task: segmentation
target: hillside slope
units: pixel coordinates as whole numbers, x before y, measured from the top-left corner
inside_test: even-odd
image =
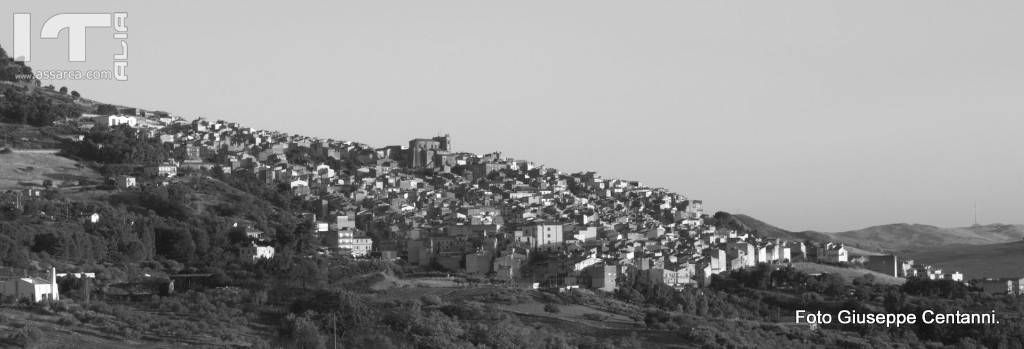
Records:
[[[917,264],[930,264],[936,267],[943,268],[945,272],[959,271],[964,273],[970,278],[997,277],[1024,277],[1024,241],[1017,241],[1008,243],[983,245],[959,245],[942,247],[920,252],[909,252],[909,257],[913,258]]]
[[[747,215],[737,214],[730,217],[732,226],[756,232],[765,237],[798,240],[821,241],[833,241],[842,242],[857,249],[866,251],[921,252],[952,245],[982,245],[1007,243],[1021,240],[1024,236],[1024,225],[995,224],[953,228],[942,228],[929,225],[915,224],[893,224],[869,227],[864,229],[833,233],[825,233],[813,231],[794,232],[776,227]]]
[[[842,241],[868,249],[878,249],[901,252],[912,251],[919,251],[952,245],[980,245],[1006,243],[1020,240],[1024,235],[1024,225],[1014,225],[996,224],[980,226],[956,228],[942,228],[928,225],[912,224],[891,224],[863,229],[832,234],[836,239]]]
[[[895,277],[885,274],[865,269],[847,268],[829,265],[815,263],[801,262],[793,263],[793,267],[798,270],[811,274],[825,273],[829,273],[841,275],[846,281],[850,282],[859,277],[866,275],[872,275],[877,283],[888,285],[900,285],[904,283],[905,279]]]
[[[97,171],[84,166],[73,160],[48,152],[20,151],[0,153],[0,190],[16,189],[28,186],[42,186],[45,180],[51,180],[55,186],[69,185],[74,186],[90,183],[96,184],[102,182],[103,178]]]
[[[761,236],[769,238],[776,238],[790,240],[800,240],[823,241],[832,239],[829,235],[813,231],[797,232],[792,232],[769,224],[747,215],[741,214],[736,214],[731,216],[730,223],[741,228],[740,230],[754,232]]]

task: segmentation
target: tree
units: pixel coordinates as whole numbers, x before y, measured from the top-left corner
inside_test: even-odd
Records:
[[[317,349],[324,348],[324,342],[320,335],[318,327],[311,320],[304,316],[295,319],[294,328],[292,336],[295,340],[296,348],[307,349]]]
[[[904,293],[897,290],[891,290],[886,293],[883,303],[886,312],[891,313],[895,313],[900,312],[903,308],[906,302],[906,297]]]
[[[299,280],[303,288],[307,288],[308,282],[311,281],[317,282],[323,275],[318,265],[311,259],[304,258],[294,265],[294,268],[291,273],[293,277]]]
[[[0,234],[0,262],[2,262],[6,265],[17,267],[25,267],[29,265],[29,258],[27,249],[10,238]]]
[[[113,115],[118,113],[117,109],[115,106],[107,104],[102,104],[97,107],[97,114],[102,115]]]
[[[195,245],[189,230],[175,227],[159,227],[155,229],[156,241],[156,249],[158,254],[182,262],[187,263],[194,257],[195,249]]]
[[[59,90],[59,93],[64,94],[66,95],[68,92],[68,88],[66,86],[62,86]]]
[[[62,248],[62,240],[54,233],[37,234],[34,238],[32,250],[35,252],[45,252],[53,256],[59,255]]]
[[[71,96],[75,99],[81,98],[79,92],[75,91],[71,91]]]

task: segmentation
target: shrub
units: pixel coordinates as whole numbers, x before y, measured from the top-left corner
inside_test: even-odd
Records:
[[[69,304],[68,301],[64,300],[61,300],[57,301],[49,301],[48,303],[51,310],[55,312],[68,312],[69,308]]]
[[[421,301],[426,305],[434,306],[441,305],[443,302],[439,296],[431,294],[429,294],[421,297]]]
[[[42,331],[35,327],[31,326],[26,326],[18,331],[14,336],[14,339],[18,342],[20,342],[22,347],[28,348],[33,347],[40,341],[43,335]]]
[[[73,315],[68,314],[64,314],[62,315],[61,315],[57,322],[60,325],[64,326],[68,326],[77,325],[79,322],[75,316]]]
[[[549,303],[544,305],[544,311],[550,313],[556,314],[561,312],[561,310],[559,306],[555,304],[551,303]]]

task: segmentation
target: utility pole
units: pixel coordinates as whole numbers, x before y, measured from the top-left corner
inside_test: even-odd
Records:
[[[84,282],[84,303],[89,306],[90,300],[90,278],[86,277],[86,276],[83,272],[82,278]]]
[[[978,226],[979,226],[977,211],[977,204],[978,203],[974,202],[973,215],[973,226],[977,227]]]

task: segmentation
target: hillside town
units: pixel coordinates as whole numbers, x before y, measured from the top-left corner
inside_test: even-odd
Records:
[[[399,260],[415,266],[482,277],[524,287],[565,290],[584,287],[613,293],[623,275],[640,275],[642,281],[677,288],[708,286],[713,275],[762,264],[779,265],[800,261],[857,267],[900,278],[948,279],[963,283],[963,273],[950,273],[892,255],[855,255],[840,242],[773,239],[710,224],[703,202],[635,181],[605,178],[594,172],[566,173],[524,160],[502,157],[500,153],[478,154],[455,151],[450,135],[413,139],[406,144],[375,148],[364,144],[294,135],[250,128],[231,122],[197,119],[190,121],[160,113],[124,109],[115,115],[86,115],[69,123],[84,132],[96,127],[129,127],[174,149],[174,157],[158,163],[136,164],[126,173],[107,180],[119,190],[137,190],[142,186],[160,186],[185,177],[248,173],[268,185],[285,188],[313,208],[299,217],[313,227],[308,233],[321,243],[318,255]],[[254,222],[238,221],[233,225],[244,230],[252,246],[236,251],[243,260],[271,259],[275,254],[274,239]],[[13,279],[7,283],[44,284],[43,279]],[[94,213],[85,218],[94,223],[101,218]],[[24,287],[8,285],[1,290],[16,290]]]

